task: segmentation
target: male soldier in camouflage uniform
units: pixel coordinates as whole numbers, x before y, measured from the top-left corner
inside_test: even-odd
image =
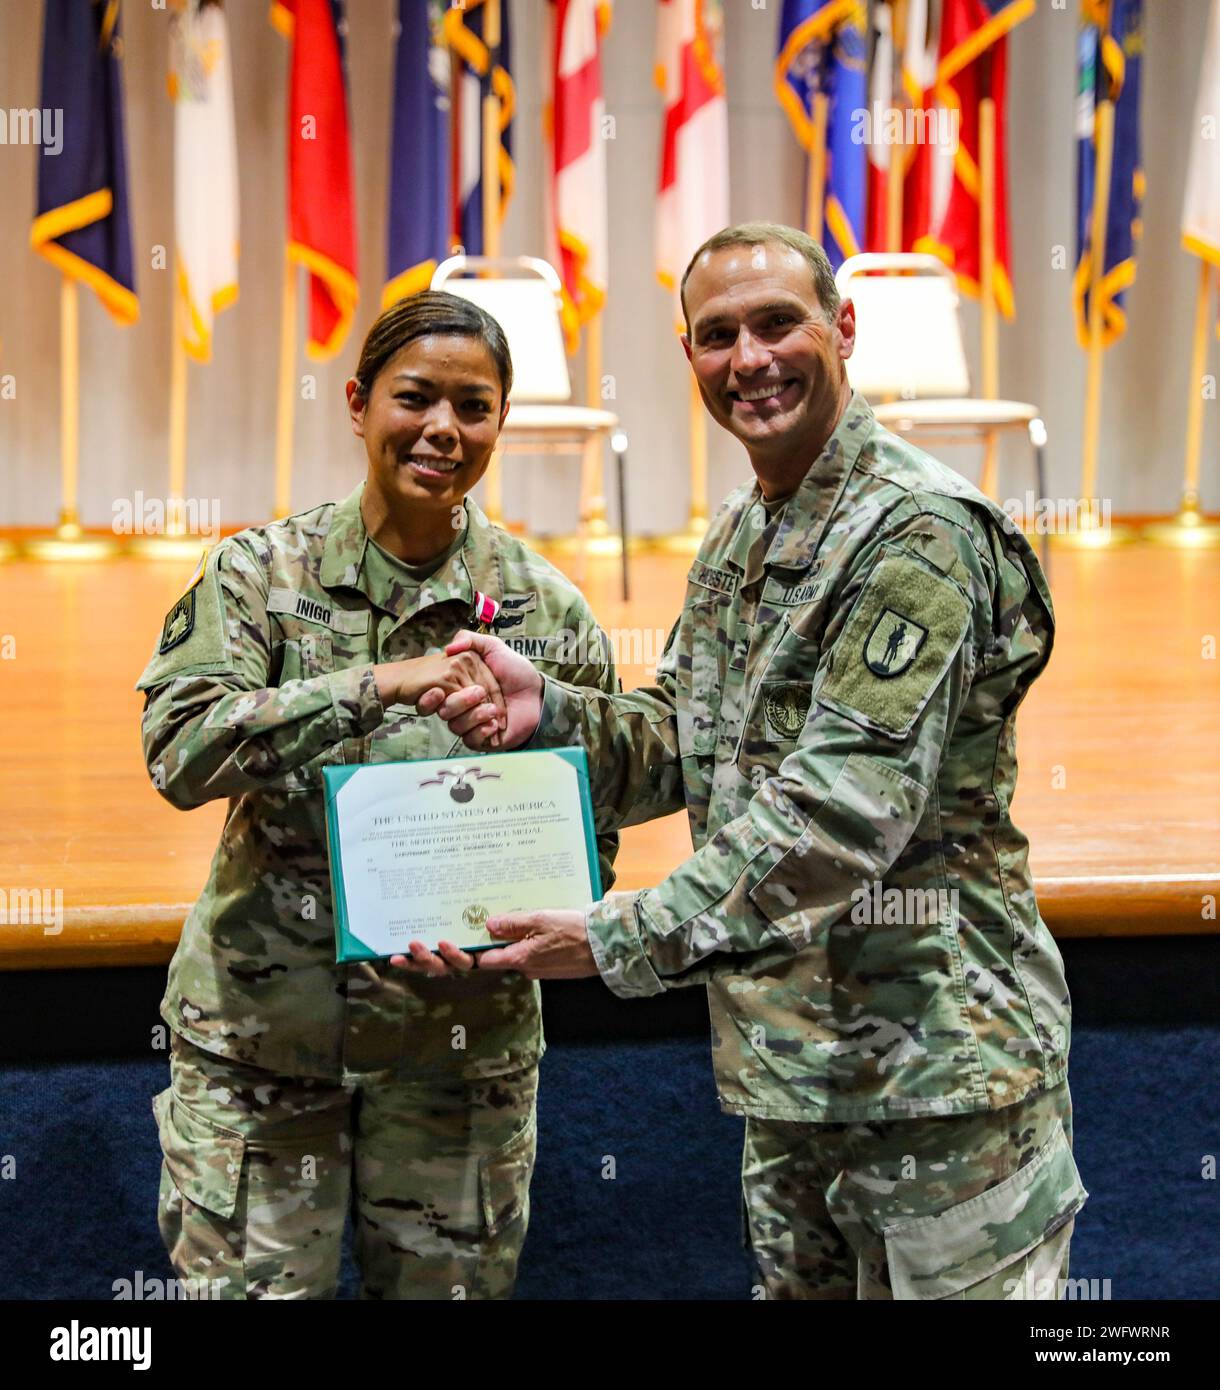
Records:
[[[161,1009],[172,1029],[171,1086],[155,1102],[164,1156],[158,1220],[178,1276],[208,1281],[214,1297],[332,1297],[337,1285],[345,1213],[354,1207],[356,1252],[366,1296],[381,1298],[503,1297],[510,1293],[528,1218],[528,1188],[535,1152],[534,1101],[542,1039],[537,985],[499,973],[430,980],[378,961],[336,965],[321,773],[323,765],[446,757],[462,745],[441,720],[380,698],[373,668],[436,653],[471,620],[477,593],[500,601],[497,631],[532,653],[539,671],[576,685],[618,690],[607,643],[596,639],[575,653],[575,632],[600,634],[579,591],[528,547],[490,523],[468,496],[454,512],[453,546],[426,576],[374,544],[361,511],[365,483],[349,497],[223,541],[167,618],[160,646],[138,684],[148,694],[143,723],[147,767],[163,795],[182,810],[225,796],[230,808],[205,890],[186,921]],[[617,836],[609,830],[599,836],[602,879],[610,881]]]
[[[626,826],[687,807],[696,852],[654,890],[613,896],[581,913],[522,914],[488,923],[510,945],[482,962],[540,979],[599,974],[623,998],[701,982],[709,986],[715,1069],[723,1108],[747,1117],[742,1189],[752,1247],[769,1297],[988,1298],[1044,1296],[1065,1271],[1074,1214],[1086,1198],[1072,1159],[1067,1073],[1069,1006],[1060,955],[1036,907],[1025,839],[1008,816],[1016,778],[1014,726],[1018,705],[1050,655],[1054,615],[1034,552],[993,503],[957,474],[883,429],[846,379],[856,326],[820,247],[794,230],[757,223],[721,232],[696,253],[683,283],[689,354],[708,412],[746,445],[758,481],[731,494],[709,526],[653,687],[613,696],[540,678],[488,637],[465,635],[450,650],[477,649],[499,679],[510,711],[504,746],[582,744],[589,752],[598,828]],[[424,696],[473,747],[482,745],[471,695]]]

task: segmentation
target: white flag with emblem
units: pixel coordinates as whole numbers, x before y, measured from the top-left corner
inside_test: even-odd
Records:
[[[170,93],[174,102],[176,279],[183,347],[198,362],[211,359],[214,316],[238,298],[238,174],[227,22],[220,0],[182,0],[171,19]]]
[[[1187,183],[1182,222],[1182,242],[1185,249],[1220,266],[1220,0],[1213,0],[1204,51],[1191,135]]]

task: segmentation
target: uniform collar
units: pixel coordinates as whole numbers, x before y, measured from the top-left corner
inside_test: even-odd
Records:
[[[363,483],[335,507],[324,548],[319,578],[324,588],[357,588],[375,605],[400,617],[439,602],[458,601],[472,606],[476,589],[500,598],[502,583],[495,531],[479,507],[468,497],[463,501],[466,514],[466,540],[433,575],[408,594],[391,574],[375,545],[371,545],[360,509]]]
[[[780,525],[766,557],[766,566],[801,571],[809,567],[830,517],[837,506],[847,480],[862,449],[876,428],[875,417],[867,401],[854,391],[836,428],[784,508]]]
[[[320,569],[320,582],[325,589],[340,587],[359,587],[358,579],[368,538],[360,509],[364,485],[362,481],[349,496],[335,506],[326,537]]]

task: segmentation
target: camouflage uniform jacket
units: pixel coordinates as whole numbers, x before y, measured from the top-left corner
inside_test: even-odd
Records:
[[[547,681],[536,746],[575,742],[589,749],[599,830],[636,823],[686,806],[696,852],[654,890],[608,897],[586,914],[592,946],[604,981],[621,996],[648,995],[673,986],[708,982],[715,1068],[723,1108],[764,1118],[822,1121],[937,1115],[1005,1106],[1066,1077],[1069,1007],[1059,951],[1037,911],[1024,838],[1008,815],[1016,778],[1014,723],[1021,699],[1050,656],[1052,603],[1036,556],[999,509],[959,475],[880,427],[857,394],[797,490],[774,518],[768,518],[756,483],[735,491],[716,514],[689,574],[685,602],[651,687],[612,697]]]
[[[142,733],[148,769],[166,798],[183,810],[223,796],[231,803],[206,887],[187,920],[170,971],[161,1013],[176,1031],[208,1051],[281,1073],[332,1079],[391,1068],[403,1075],[495,1076],[535,1062],[543,1049],[537,987],[513,974],[426,980],[380,962],[336,965],[320,770],[326,764],[450,756],[462,746],[441,720],[379,702],[371,666],[434,652],[470,624],[476,589],[504,603],[496,629],[547,673],[614,692],[619,688],[607,646],[579,592],[552,565],[497,527],[467,498],[465,540],[431,577],[411,586],[367,537],[357,489],[350,497],[226,539],[209,556],[201,577],[168,616],[160,644],[138,684],[147,694]],[[602,878],[611,881],[617,835],[600,836]],[[565,630],[592,639],[581,647]]]

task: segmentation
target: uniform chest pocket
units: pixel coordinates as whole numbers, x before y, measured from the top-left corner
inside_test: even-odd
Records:
[[[821,655],[820,640],[806,636],[797,628],[797,619],[806,619],[810,626],[814,625],[811,615],[803,611],[785,615],[778,639],[752,690],[750,703],[737,752],[739,765],[750,775],[750,767],[759,763],[769,776],[779,764],[798,744],[811,707],[814,682]]]
[[[727,599],[707,596],[688,603],[685,619],[679,629],[678,646],[679,696],[677,714],[679,745],[682,756],[711,757],[715,752],[722,694],[727,668]]]

